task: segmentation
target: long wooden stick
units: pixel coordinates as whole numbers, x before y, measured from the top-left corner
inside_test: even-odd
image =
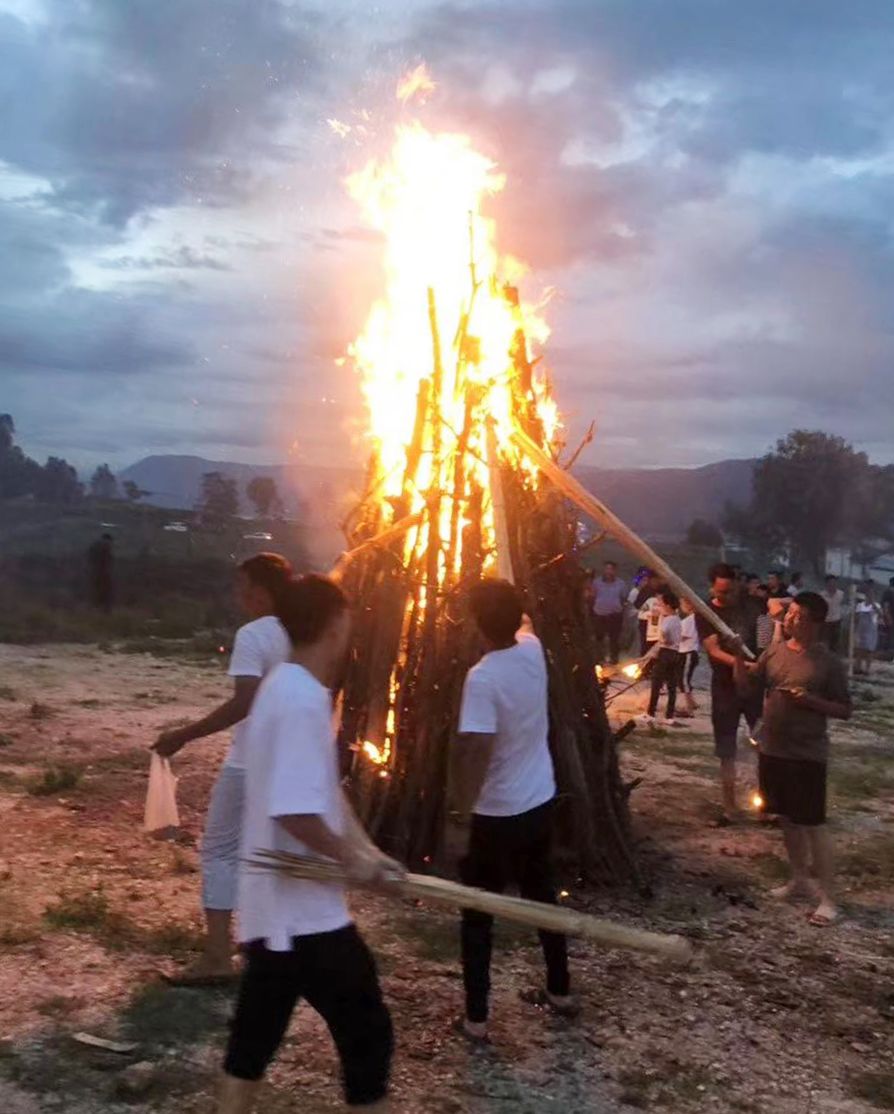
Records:
[[[625,524],[602,502],[559,466],[529,437],[519,428],[511,434],[514,442],[555,486],[569,499],[598,522],[623,545],[656,571],[676,593],[689,599],[695,610],[723,636],[737,640],[738,636],[708,605],[643,539]],[[755,656],[745,646],[744,651],[752,660]]]
[[[489,482],[494,518],[497,563],[499,576],[506,581],[514,582],[507,524],[505,498],[502,480],[495,428],[492,420],[487,420],[486,436]]]
[[[655,933],[599,918],[560,906],[492,893],[433,876],[408,874],[381,890],[386,895],[417,899],[448,907],[472,909],[545,930],[588,939],[609,947],[623,948],[655,955],[681,963],[688,962],[692,953],[691,944],[681,936]],[[339,865],[310,857],[270,851],[255,851],[255,858],[248,860],[248,866],[275,871],[296,878],[354,885]]]
[[[406,533],[423,520],[424,512],[420,511],[404,517],[380,533],[339,556],[329,575],[337,579],[343,574],[348,565],[358,557],[372,549],[385,545]]]

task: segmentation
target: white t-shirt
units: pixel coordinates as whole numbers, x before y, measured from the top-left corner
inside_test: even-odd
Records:
[[[659,643],[662,648],[679,651],[682,634],[682,624],[680,618],[676,615],[669,615],[660,617],[659,626]]]
[[[828,605],[827,622],[840,622],[842,618],[844,595],[843,589],[836,589],[831,592],[824,590],[820,593]]]
[[[469,672],[464,685],[459,726],[460,733],[495,734],[494,749],[481,791],[473,810],[476,814],[501,817],[521,814],[551,800],[556,791],[553,765],[548,744],[548,686],[546,661],[540,641],[531,633],[519,632],[515,646],[487,653]]]
[[[655,596],[646,601],[639,613],[638,617],[640,620],[645,619],[647,623],[646,634],[646,643],[654,643],[658,641],[661,616],[659,609],[659,598]]]
[[[293,815],[318,815],[337,835],[345,831],[344,800],[341,790],[330,692],[300,665],[285,663],[276,667],[261,684],[247,722],[245,808],[241,844],[241,859],[250,859],[257,850],[280,850],[300,854],[312,854],[306,846],[291,837],[275,818]],[[293,937],[338,930],[351,922],[342,885],[290,878],[271,871],[253,869],[243,861],[239,868],[238,903],[238,937],[240,942],[263,939],[272,951],[290,950]]]
[[[679,652],[684,653],[697,652],[700,647],[695,614],[688,614],[681,620],[681,635],[679,647]]]
[[[232,677],[252,677],[263,678],[276,666],[288,660],[291,655],[291,649],[288,637],[279,620],[270,614],[241,626],[237,632],[227,674]],[[245,741],[248,719],[235,726],[226,765],[244,770],[246,764]]]

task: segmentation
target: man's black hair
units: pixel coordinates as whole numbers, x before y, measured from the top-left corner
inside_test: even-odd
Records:
[[[827,574],[825,577],[825,581],[827,582],[831,580],[836,580],[836,582],[838,578],[836,574]]]
[[[758,574],[754,572],[748,572],[745,577],[746,582],[757,581],[761,580]]]
[[[516,587],[506,580],[496,579],[486,579],[473,586],[469,594],[469,605],[471,613],[477,625],[488,640],[497,644],[511,643],[521,624],[524,610],[521,594]]]
[[[349,600],[339,585],[329,578],[318,574],[307,574],[296,579],[289,579],[278,591],[276,602],[276,614],[286,631],[294,646],[311,645],[318,642],[333,621],[349,607]]]
[[[282,589],[291,580],[293,573],[291,563],[282,555],[271,552],[263,552],[241,562],[239,569],[253,585],[265,589],[270,595],[275,604]]]
[[[676,611],[680,605],[680,599],[675,593],[669,590],[664,590],[659,594],[659,598],[666,604]]]
[[[724,579],[735,580],[736,576],[733,568],[729,563],[720,562],[713,565],[709,570],[708,574],[711,585],[718,579]]]
[[[796,571],[791,573],[791,583],[794,583],[801,579],[803,575],[800,571]]]
[[[818,624],[825,623],[828,613],[828,605],[825,599],[818,593],[810,591],[806,591],[798,594],[794,601],[800,609],[805,610],[812,621]]]

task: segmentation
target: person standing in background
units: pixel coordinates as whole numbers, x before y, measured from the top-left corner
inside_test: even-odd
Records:
[[[617,576],[617,564],[613,561],[606,561],[603,568],[603,575],[592,582],[594,627],[597,646],[597,661],[606,660],[603,655],[605,641],[609,642],[607,662],[614,664],[618,663],[626,593],[625,583]]]
[[[160,733],[153,749],[161,756],[169,759],[189,743],[235,726],[230,751],[212,790],[201,848],[203,905],[207,929],[203,955],[195,965],[169,981],[176,986],[214,986],[233,980],[231,924],[236,901],[240,837],[244,812],[247,718],[262,679],[292,653],[288,637],[275,612],[280,595],[291,580],[292,570],[287,558],[275,553],[261,553],[241,563],[236,580],[236,596],[241,611],[249,620],[237,631],[228,670],[234,686],[232,697],[199,721]]]
[[[773,641],[776,628],[776,624],[768,609],[769,589],[766,584],[760,584],[757,591],[757,597],[762,601],[762,611],[757,617],[755,624],[756,643],[758,651],[763,651]]]
[[[629,601],[635,610],[637,615],[639,638],[639,650],[641,656],[645,655],[649,648],[649,624],[653,609],[655,599],[662,583],[656,573],[646,569],[643,573],[635,593],[631,592]]]
[[[682,613],[678,668],[678,688],[682,696],[686,711],[676,713],[685,717],[692,717],[697,709],[693,691],[693,677],[699,661],[699,651],[700,645],[694,609],[691,600],[685,597],[680,600],[680,609]]]
[[[888,586],[883,593],[881,598],[882,620],[885,630],[885,636],[882,648],[890,655],[894,650],[894,576],[889,581]]]
[[[797,571],[792,573],[790,582],[787,591],[789,596],[796,597],[800,592],[804,590],[803,580],[803,576],[801,572]]]
[[[90,578],[91,602],[97,608],[108,613],[112,610],[114,595],[114,581],[113,577],[114,563],[113,537],[105,532],[99,539],[90,546],[87,554]]]
[[[857,597],[855,608],[854,642],[855,674],[869,676],[874,658],[878,648],[881,607],[875,600],[875,592],[873,582],[867,581],[864,585],[863,590]]]
[[[772,569],[767,576],[768,599],[781,598],[789,598],[786,585],[780,572]]]
[[[839,588],[837,577],[829,574],[825,579],[825,587],[820,594],[826,603],[827,607],[827,615],[823,628],[823,641],[835,653],[839,653],[841,628],[844,598],[844,592]]]

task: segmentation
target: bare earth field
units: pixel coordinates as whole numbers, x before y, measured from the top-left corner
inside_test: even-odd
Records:
[[[649,959],[574,944],[574,971],[585,1009],[576,1022],[559,1022],[520,1002],[519,992],[539,982],[539,955],[528,932],[503,929],[495,967],[493,1048],[471,1053],[449,1030],[460,1004],[455,918],[367,897],[354,902],[360,924],[377,953],[398,1036],[393,1089],[397,1112],[614,1114],[629,1110],[852,1114],[894,1107],[894,669],[881,667],[871,683],[857,685],[857,718],[835,731],[832,805],[847,918],[827,930],[807,926],[804,907],[776,905],[765,893],[782,875],[780,833],[757,820],[727,830],[712,826],[715,763],[704,714],[683,730],[639,732],[624,741],[624,776],[643,779],[631,797],[648,890],[584,894],[567,879],[571,904],[647,927],[689,935],[697,956],[687,970],[669,969]],[[177,765],[184,834],[180,843],[156,843],[140,831],[150,743],[159,728],[206,709],[227,690],[221,662],[107,652],[94,647],[0,647],[0,1114],[208,1111],[231,1003],[229,993],[171,989],[158,978],[193,953],[200,929],[196,846],[208,792],[226,744],[224,739],[192,744]],[[339,1110],[335,1059],[322,1024],[307,1008],[300,1010],[272,1076],[264,1112]],[[91,1049],[72,1039],[80,1030],[137,1044],[127,1055]],[[638,709],[639,698],[629,694],[611,705],[619,722]],[[750,789],[754,757],[745,744],[742,763]]]

